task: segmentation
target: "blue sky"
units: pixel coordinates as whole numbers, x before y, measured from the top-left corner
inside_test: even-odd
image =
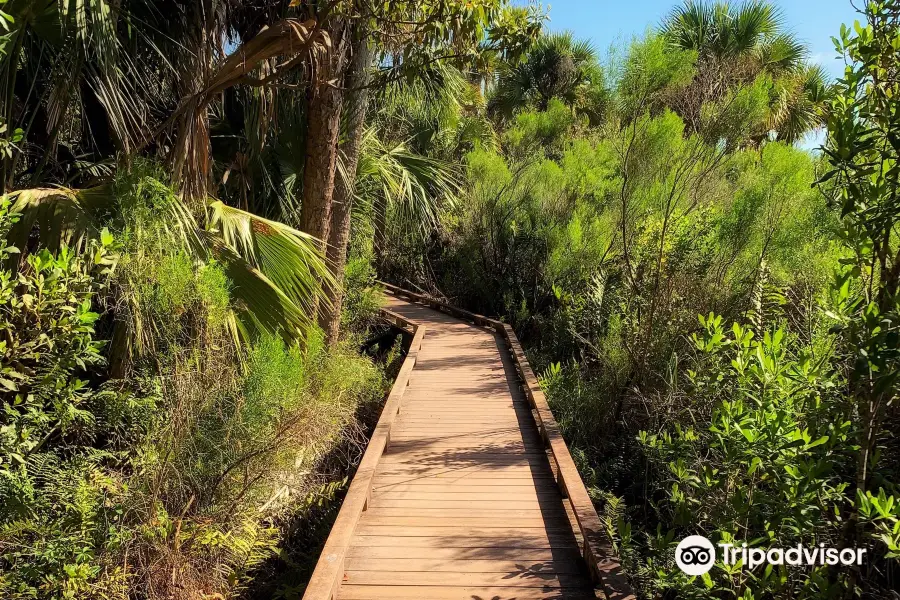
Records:
[[[648,27],[657,25],[673,7],[678,4],[678,0],[558,0],[544,4],[545,8],[549,5],[550,20],[549,27],[553,30],[572,30],[577,36],[591,39],[598,50],[604,55],[612,43],[630,40],[632,36],[642,34]],[[835,52],[830,37],[838,33],[841,23],[851,24],[858,16],[848,0],[774,0],[773,3],[781,9],[787,28],[797,34],[810,47],[811,59],[826,66],[833,75],[838,76],[844,67],[835,58]]]

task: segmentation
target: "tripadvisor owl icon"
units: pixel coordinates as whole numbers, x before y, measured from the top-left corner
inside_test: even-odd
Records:
[[[715,550],[713,545],[707,538],[697,535],[693,535],[685,538],[679,543],[676,549],[675,556],[676,562],[679,568],[685,573],[692,576],[697,576],[705,574],[711,569],[715,561]]]

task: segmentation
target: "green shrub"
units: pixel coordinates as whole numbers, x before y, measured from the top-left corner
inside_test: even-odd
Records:
[[[376,273],[370,259],[359,257],[350,259],[345,266],[344,285],[344,298],[341,331],[353,333],[362,333],[377,320],[382,302],[382,294],[376,283]]]
[[[42,249],[26,255],[18,272],[0,270],[0,327],[11,334],[0,342],[0,400],[0,595],[4,598],[195,598],[199,594],[237,594],[261,563],[277,555],[282,532],[272,524],[278,515],[296,510],[330,484],[320,473],[322,459],[346,440],[361,443],[357,412],[382,400],[386,383],[381,368],[356,352],[351,341],[327,349],[320,329],[309,330],[301,347],[269,335],[239,346],[231,335],[232,284],[216,262],[201,262],[167,244],[160,203],[170,202],[172,193],[154,177],[122,177],[116,189],[124,218],[116,256],[111,255],[112,236],[106,233],[81,256],[64,248],[55,256]],[[371,317],[376,296],[366,288],[374,275],[362,268],[349,277],[359,296],[349,304],[357,321]],[[4,238],[13,220],[6,202],[0,204],[0,238]],[[112,332],[110,345],[97,340],[97,331]],[[6,249],[0,257],[5,262],[16,249]],[[101,320],[97,307],[111,309]]]
[[[124,597],[127,592],[127,576],[113,557],[131,537],[121,520],[126,492],[121,478],[112,475],[105,465],[128,462],[128,443],[139,437],[143,417],[153,406],[153,399],[134,399],[113,389],[100,389],[89,382],[104,368],[103,344],[94,338],[98,314],[91,309],[107,283],[115,258],[110,251],[112,239],[105,231],[99,243],[94,243],[86,255],[76,255],[64,246],[55,257],[45,250],[27,255],[20,271],[0,270],[0,328],[8,334],[0,343],[0,401],[4,407],[0,420],[0,596],[7,598],[53,598],[93,596]],[[9,202],[0,201],[0,240],[5,237],[16,216],[8,214]],[[0,252],[0,260],[6,261],[17,249],[7,248]]]
[[[716,543],[725,542],[753,546],[839,545],[842,523],[835,518],[848,498],[848,477],[853,470],[851,415],[840,376],[830,369],[828,345],[803,347],[786,330],[776,327],[759,336],[752,329],[736,324],[727,332],[719,316],[700,317],[704,334],[693,338],[700,355],[690,368],[682,406],[686,415],[675,417],[673,424],[638,436],[648,460],[648,497],[659,499],[651,504],[663,530],[649,545],[647,568],[671,567],[674,544],[686,535],[700,533]],[[655,585],[695,597],[742,596],[747,589],[754,596],[822,597],[828,592],[827,567],[755,570],[740,578],[723,565],[714,569],[702,590],[676,569],[667,568]],[[689,426],[688,412],[699,426]]]

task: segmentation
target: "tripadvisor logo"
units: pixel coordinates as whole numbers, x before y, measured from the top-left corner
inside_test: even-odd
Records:
[[[722,549],[722,561],[727,565],[741,564],[751,569],[763,564],[799,566],[827,565],[831,566],[842,565],[846,566],[861,565],[866,549],[854,548],[841,549],[826,547],[824,543],[811,547],[804,547],[800,544],[790,548],[748,548],[746,543],[737,546],[732,543],[719,543],[718,547]],[[716,559],[716,552],[712,543],[703,536],[693,535],[685,538],[677,545],[675,557],[678,566],[686,575],[697,576],[706,574],[712,567]]]
[[[678,566],[683,572],[689,575],[696,576],[702,575],[708,572],[712,567],[716,557],[713,545],[707,538],[697,535],[693,535],[685,538],[679,543],[676,549],[675,559]]]

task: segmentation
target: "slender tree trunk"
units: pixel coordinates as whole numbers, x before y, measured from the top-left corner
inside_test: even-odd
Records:
[[[346,23],[336,19],[328,29],[332,42],[332,49],[327,64],[323,65],[317,81],[310,87],[307,114],[307,134],[300,222],[301,230],[321,240],[321,250],[325,250],[329,230],[337,160],[342,98],[342,91],[331,82],[342,82],[346,50]]]
[[[387,236],[386,232],[387,208],[387,200],[382,193],[375,196],[374,204],[373,225],[374,229],[373,242],[373,249],[376,265],[379,273],[381,273],[384,265]]]
[[[335,288],[326,291],[331,305],[324,307],[319,321],[326,333],[328,344],[334,344],[339,337],[343,292],[343,280],[350,234],[352,204],[355,188],[356,171],[365,127],[365,120],[368,103],[368,79],[372,56],[366,37],[367,31],[363,25],[359,24],[354,27],[350,62],[345,80],[346,126],[345,137],[339,147],[345,174],[336,178],[327,251],[327,258],[336,282]]]

